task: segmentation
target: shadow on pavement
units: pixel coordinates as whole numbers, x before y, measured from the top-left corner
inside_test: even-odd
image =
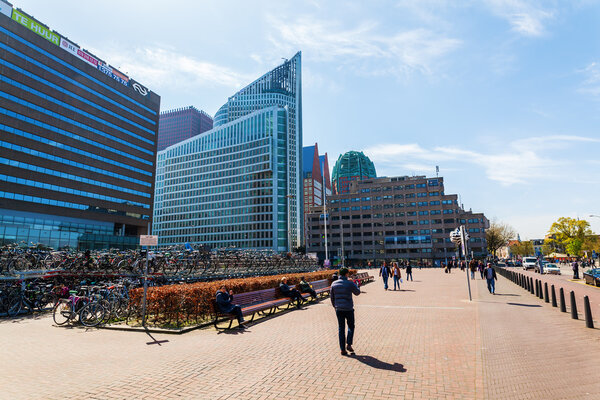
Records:
[[[533,305],[529,304],[515,303],[510,302],[506,304],[513,305],[527,307],[543,307],[540,305]]]
[[[494,295],[501,296],[515,296],[519,297],[521,295],[515,294],[501,294],[497,293]]]
[[[160,346],[163,344],[161,343],[167,343],[170,341],[168,340],[159,340],[155,339],[149,331],[148,328],[145,328],[145,333],[153,340],[150,342],[145,343],[148,345],[156,344]]]
[[[384,362],[375,358],[371,356],[365,355],[353,355],[351,357],[373,368],[391,371],[400,372],[406,372],[406,370],[402,364],[396,363],[392,364]]]

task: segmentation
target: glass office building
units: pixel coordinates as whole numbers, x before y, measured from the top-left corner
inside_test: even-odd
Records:
[[[159,236],[159,245],[173,245],[187,242],[207,245],[212,248],[227,247],[263,249],[287,251],[302,244],[302,197],[301,166],[302,134],[301,81],[301,56],[298,52],[295,56],[230,97],[217,113],[213,129],[170,147],[158,153],[157,164],[153,233]]]
[[[0,244],[17,242],[40,243],[56,248],[67,246],[81,249],[94,248],[133,248],[138,246],[138,235],[145,234],[152,214],[156,147],[160,98],[140,84],[24,12],[0,0]]]

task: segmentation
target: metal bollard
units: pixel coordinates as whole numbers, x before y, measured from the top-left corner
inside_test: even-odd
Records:
[[[542,282],[543,281],[539,280],[539,298],[543,300],[544,299],[543,286]]]
[[[549,297],[548,286],[547,282],[544,282],[544,301],[547,303],[549,303]]]
[[[586,327],[589,328],[594,328],[593,320],[588,296],[584,296],[584,310],[586,323]]]
[[[553,285],[551,285],[551,297],[552,305],[553,307],[557,307],[557,301],[556,297],[555,286]]]
[[[535,296],[538,297],[539,297],[539,286],[538,282],[539,283],[538,279],[535,279]]]
[[[571,315],[572,319],[578,319],[578,315],[576,301],[574,291],[570,291],[571,311]]]
[[[530,293],[533,294],[534,294],[535,289],[534,288],[534,282],[532,277],[529,278],[530,284]]]
[[[560,311],[566,313],[566,304],[564,292],[563,288],[561,287],[559,292],[560,298]]]

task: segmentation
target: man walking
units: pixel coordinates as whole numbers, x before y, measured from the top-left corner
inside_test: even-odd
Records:
[[[495,280],[497,280],[497,276],[495,271],[491,263],[487,263],[487,267],[485,270],[485,274],[487,282],[488,291],[492,294],[495,294]]]
[[[348,355],[348,351],[354,354],[354,350],[352,347],[354,333],[355,323],[352,294],[359,296],[360,290],[353,282],[348,280],[347,276],[348,272],[348,268],[342,267],[339,271],[339,279],[331,284],[330,295],[332,304],[335,309],[338,322],[339,343],[341,351],[341,355]],[[348,327],[348,333],[346,338],[345,331],[346,322]]]
[[[411,281],[413,281],[412,274],[412,267],[409,261],[406,265],[406,280],[408,281],[409,277]]]
[[[387,266],[385,261],[384,261],[382,266],[380,269],[379,274],[383,279],[384,284],[384,288],[387,292],[388,288],[388,279],[391,275],[391,271],[389,267]]]

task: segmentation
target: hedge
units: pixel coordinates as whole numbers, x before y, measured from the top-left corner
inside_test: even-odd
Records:
[[[303,275],[308,282],[325,279],[330,279],[335,270],[321,271],[246,278],[240,278],[216,281],[185,284],[175,284],[148,288],[147,297],[147,324],[168,328],[177,328],[201,323],[210,320],[214,312],[213,305],[217,290],[224,284],[235,293],[241,293],[278,287],[282,277],[288,277],[288,284],[293,285],[298,283]],[[139,310],[143,294],[143,287],[130,290],[130,304],[134,310]],[[350,275],[356,274],[356,270],[350,270]]]

